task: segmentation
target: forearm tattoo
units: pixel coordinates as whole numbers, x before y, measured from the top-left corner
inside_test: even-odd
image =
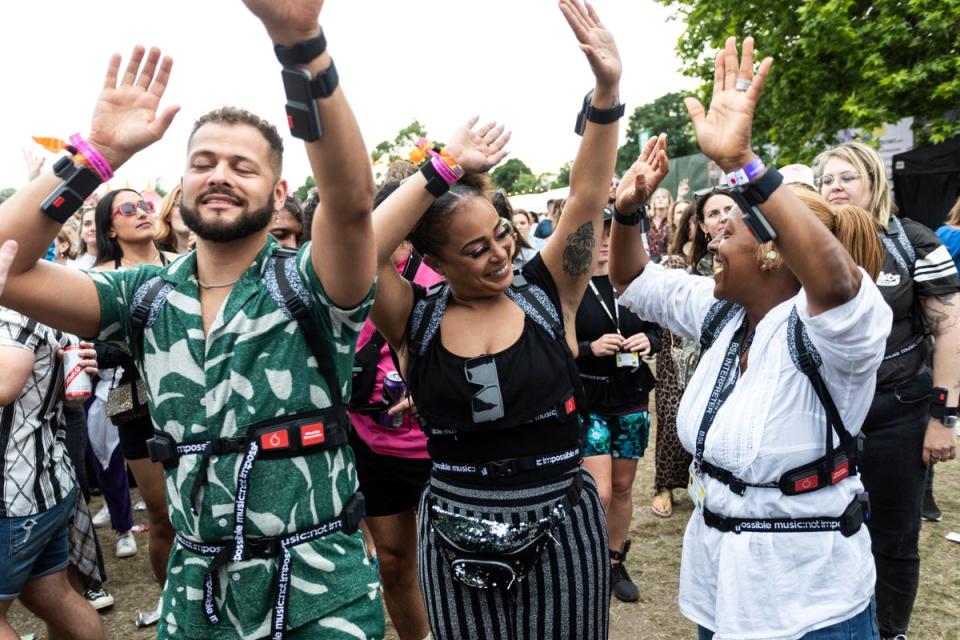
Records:
[[[562,267],[565,274],[574,277],[581,277],[588,274],[593,260],[593,251],[596,246],[593,223],[587,222],[578,227],[572,234],[567,236],[563,256]]]

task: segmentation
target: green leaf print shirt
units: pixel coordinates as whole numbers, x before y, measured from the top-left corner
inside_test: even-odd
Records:
[[[242,435],[252,423],[331,406],[330,395],[298,323],[271,297],[270,288],[275,286],[272,251],[279,244],[269,235],[264,247],[230,293],[206,337],[202,327],[195,251],[163,267],[146,265],[134,270],[89,273],[97,286],[101,307],[100,340],[130,350],[130,312],[136,291],[157,275],[173,285],[143,336],[143,359],[138,363],[147,388],[150,413],[155,428],[183,443]],[[214,586],[222,622],[210,627],[202,613],[202,585],[211,558],[196,555],[175,544],[171,556],[158,637],[257,638],[268,634],[278,558],[256,559],[228,565],[217,573]],[[357,489],[354,456],[347,446],[299,457],[258,460],[250,477],[246,529],[247,536],[279,536],[306,529],[335,517]],[[378,579],[368,560],[362,534],[336,533],[293,548],[287,623],[293,629],[351,604],[379,608]],[[165,471],[168,505],[173,528],[195,541],[218,542],[231,539],[235,488],[242,454],[227,454],[212,458],[198,502],[199,516],[192,513],[189,496],[201,456],[183,455],[177,467]],[[360,306],[347,310],[338,308],[326,296],[313,269],[308,243],[286,265],[300,272],[289,280],[307,305],[334,356],[343,398],[347,397],[356,339],[373,301],[373,288]]]

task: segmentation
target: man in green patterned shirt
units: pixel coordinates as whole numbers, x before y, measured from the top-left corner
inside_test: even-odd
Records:
[[[157,637],[228,639],[382,638],[385,629],[378,580],[356,526],[357,486],[353,453],[338,441],[336,399],[348,396],[354,345],[373,298],[375,261],[371,221],[373,182],[365,145],[343,92],[339,88],[315,102],[324,129],[321,139],[305,144],[321,199],[312,226],[313,241],[291,257],[277,255],[266,226],[287,197],[287,184],[281,179],[282,142],[274,127],[243,110],[225,107],[199,118],[191,134],[182,186],[182,215],[198,238],[196,251],[169,264],[116,272],[80,273],[37,261],[55,235],[60,224],[39,213],[41,203],[62,181],[53,174],[43,174],[0,208],[0,240],[16,239],[21,246],[1,302],[55,328],[119,344],[134,354],[145,382],[151,416],[160,442],[181,452],[167,461],[166,484],[170,515],[179,540],[171,555]],[[173,63],[154,48],[147,54],[138,46],[121,76],[119,55],[112,58],[87,141],[115,169],[163,135],[178,109],[157,110]],[[278,46],[301,44],[298,64],[315,77],[331,70],[331,56],[318,45],[320,0],[244,0]],[[310,344],[283,294],[307,309],[315,343]],[[135,328],[130,312],[148,295],[143,329]],[[271,433],[246,435],[269,420]],[[307,450],[275,455],[292,443]],[[322,374],[326,362],[334,373]]]

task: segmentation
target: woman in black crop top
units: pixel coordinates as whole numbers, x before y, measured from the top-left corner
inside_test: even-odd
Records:
[[[608,526],[611,564],[611,588],[614,596],[625,603],[639,600],[639,591],[628,575],[624,563],[631,542],[627,539],[632,512],[632,490],[639,458],[643,456],[648,441],[650,422],[647,404],[649,391],[656,385],[653,376],[643,357],[660,352],[661,332],[659,325],[642,320],[631,311],[620,305],[608,277],[607,262],[613,211],[608,207],[604,213],[604,224],[594,274],[576,316],[576,329],[579,347],[577,361],[589,409],[589,419],[582,437],[584,464],[597,483]]]
[[[570,197],[557,229],[541,252],[515,278],[511,265],[515,241],[510,222],[500,218],[487,196],[483,174],[505,156],[503,148],[509,137],[502,125],[476,126],[476,118],[456,132],[444,151],[451,159],[428,157],[423,167],[377,209],[374,220],[380,265],[378,290],[372,318],[396,353],[428,435],[434,468],[421,503],[419,574],[431,628],[437,639],[484,636],[490,638],[535,637],[539,638],[606,637],[609,590],[608,548],[602,510],[593,481],[579,471],[578,385],[576,375],[574,317],[592,273],[616,151],[620,60],[612,37],[593,12],[573,0],[562,0],[559,6],[588,57],[596,82],[581,145],[571,172]],[[391,252],[408,234],[427,264],[448,281],[428,293],[400,279],[390,261]],[[447,181],[460,167],[466,175],[446,190]]]

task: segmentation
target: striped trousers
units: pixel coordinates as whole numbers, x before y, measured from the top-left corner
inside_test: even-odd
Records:
[[[610,569],[605,518],[595,484],[586,471],[580,500],[553,533],[556,543],[548,543],[538,562],[524,580],[510,589],[471,589],[453,578],[449,563],[438,546],[428,515],[430,498],[446,510],[501,522],[526,522],[545,517],[550,509],[562,500],[577,470],[560,479],[530,488],[496,488],[484,489],[451,484],[433,475],[421,499],[419,514],[420,529],[418,557],[419,579],[433,636],[438,640],[538,640],[607,639],[610,589]]]

